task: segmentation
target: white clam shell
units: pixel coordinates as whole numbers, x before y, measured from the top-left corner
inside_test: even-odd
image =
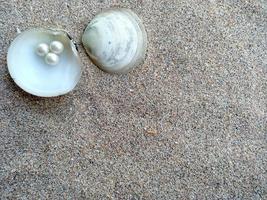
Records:
[[[7,61],[9,73],[17,85],[25,91],[31,94],[42,97],[50,97],[62,95],[67,93],[74,89],[81,76],[81,63],[76,49],[74,44],[69,37],[64,31],[58,30],[36,28],[20,33],[11,44],[8,50]],[[55,65],[50,65],[45,62],[45,58],[40,56],[36,52],[36,48],[41,43],[49,44],[53,41],[60,41],[64,46],[64,51],[59,56],[59,62]]]
[[[99,14],[91,21],[85,30],[82,39],[83,44],[88,54],[91,59],[98,67],[107,72],[114,73],[125,73],[129,71],[142,63],[145,57],[146,50],[147,46],[147,35],[144,26],[138,16],[129,9],[110,9]]]

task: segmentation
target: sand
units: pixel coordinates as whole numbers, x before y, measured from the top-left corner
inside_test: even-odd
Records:
[[[143,0],[131,1],[120,0],[76,1],[50,0],[0,0],[0,199],[164,199],[168,200],[177,199],[267,199],[267,181],[266,177],[267,159],[267,39],[267,2],[263,0],[228,0],[224,1],[176,0]],[[77,43],[84,68],[82,78],[73,92],[57,98],[40,98],[29,95],[16,86],[8,74],[6,56],[8,47],[18,32],[34,27],[55,27],[67,30]],[[148,34],[149,41],[147,57],[143,65],[125,75],[111,75],[101,71],[89,60],[81,43],[81,35],[88,22],[100,11],[112,7],[121,7],[130,8],[142,18]]]

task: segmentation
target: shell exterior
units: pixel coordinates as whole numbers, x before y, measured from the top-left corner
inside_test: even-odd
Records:
[[[59,30],[45,29],[38,28],[34,29],[31,29],[21,33],[17,36],[11,44],[8,50],[7,59],[8,69],[11,76],[17,85],[25,91],[31,94],[42,97],[50,97],[62,95],[67,93],[74,89],[81,76],[81,63],[76,49],[74,44],[66,32]],[[60,56],[60,59],[58,64],[54,66],[48,65],[43,57],[39,56],[35,51],[39,44],[44,43],[48,44],[53,41],[60,41],[64,46],[64,50]]]
[[[146,52],[147,44],[147,35],[143,24],[139,17],[135,13],[128,9],[110,9],[99,14],[91,21],[85,30],[82,39],[83,44],[92,61],[100,68],[105,71],[111,73],[125,73],[129,71],[140,64],[144,61]]]

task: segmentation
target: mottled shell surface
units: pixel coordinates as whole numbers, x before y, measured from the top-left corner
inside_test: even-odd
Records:
[[[12,78],[19,87],[30,94],[42,97],[52,97],[62,95],[67,93],[74,89],[81,76],[81,63],[76,49],[74,44],[68,35],[68,34],[63,31],[59,30],[46,29],[36,28],[20,33],[11,44],[8,50],[7,59],[8,69]],[[41,43],[50,43],[53,41],[58,41],[64,45],[64,50],[60,56],[60,60],[58,64],[54,66],[47,64],[44,58],[36,54],[36,47]]]
[[[146,52],[147,44],[147,35],[143,24],[139,17],[135,13],[128,9],[110,9],[99,14],[91,21],[85,30],[82,39],[83,44],[88,54],[91,59],[98,67],[107,72],[112,73],[125,73],[129,71],[135,67],[139,65],[144,61]]]

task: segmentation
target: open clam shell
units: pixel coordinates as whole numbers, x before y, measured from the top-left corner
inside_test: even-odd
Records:
[[[141,64],[145,58],[145,56],[147,45],[147,35],[143,24],[139,17],[135,13],[128,9],[110,9],[99,14],[91,21],[85,30],[82,39],[83,44],[88,54],[91,59],[98,67],[107,72],[114,73],[125,73],[129,71],[135,67]]]
[[[7,59],[8,69],[11,76],[17,85],[25,91],[31,94],[42,97],[50,97],[62,95],[67,93],[74,89],[81,76],[81,63],[76,49],[74,44],[66,32],[59,30],[37,28],[35,29],[31,29],[21,33],[17,36],[11,44],[8,50]],[[53,44],[51,52],[49,52],[49,44]],[[55,48],[60,48],[58,52],[53,52]]]

